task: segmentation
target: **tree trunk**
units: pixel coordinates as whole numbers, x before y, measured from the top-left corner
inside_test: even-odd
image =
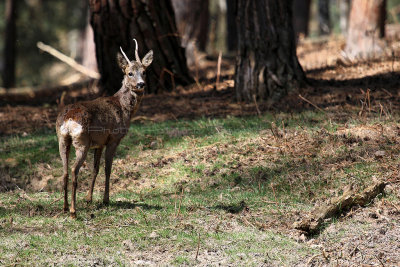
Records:
[[[237,11],[237,0],[226,0],[227,6],[227,45],[228,51],[235,51],[237,48],[237,42],[238,44],[237,35],[237,25],[236,21]]]
[[[310,9],[311,4],[311,0],[294,0],[293,5],[293,26],[296,36],[303,34],[304,36],[308,36],[309,31]]]
[[[276,102],[305,80],[305,76],[297,58],[296,51],[292,20],[292,0],[286,0],[276,1],[272,0],[238,0],[238,28],[239,54],[236,66],[235,84],[237,100],[253,101],[254,96],[266,100],[270,103]]]
[[[4,59],[4,68],[2,77],[3,81],[3,86],[6,88],[14,87],[15,85],[16,56],[16,50],[17,30],[16,26],[17,14],[17,0],[6,0],[6,6],[5,17],[6,23],[5,27]]]
[[[330,14],[330,9],[329,4],[330,0],[318,0],[318,14],[319,34],[322,35],[329,35],[331,31]]]
[[[103,89],[112,94],[120,88],[122,79],[122,73],[117,65],[116,56],[120,46],[123,48],[129,58],[134,58],[135,42],[131,39],[136,38],[139,46],[139,55],[141,57],[151,49],[154,51],[154,60],[147,73],[147,84],[149,92],[172,91],[177,84],[184,85],[191,84],[193,80],[190,76],[187,68],[184,50],[181,46],[177,33],[173,8],[170,0],[122,0],[118,1],[108,0],[90,0],[91,22],[94,32],[94,37],[96,45],[96,55],[99,71],[102,75],[100,82]]]
[[[383,43],[380,38],[384,37],[385,33],[386,0],[353,0],[350,15],[350,19],[347,40],[345,51],[348,58],[352,60],[356,58],[365,58],[363,59],[374,57],[383,52]]]
[[[208,37],[209,13],[208,4],[209,6],[209,0],[171,0],[174,8],[177,28],[181,38],[181,44],[185,49],[188,66],[192,66],[196,63],[195,55],[196,57],[195,49],[205,51]]]
[[[227,47],[226,44],[227,39],[226,35],[227,27],[226,22],[227,24],[227,4],[226,0],[210,0],[210,4],[209,8],[210,12],[210,27],[209,36],[208,49],[212,55],[218,55],[220,51],[225,52]]]
[[[175,13],[177,27],[182,39],[182,43],[185,47],[190,40],[195,40],[199,49],[203,51],[205,50],[207,42],[208,34],[209,16],[209,12],[208,8],[209,2],[208,0],[172,0],[173,5]]]
[[[82,41],[81,50],[82,48],[81,54],[82,62],[81,60],[82,65],[89,69],[94,71],[98,71],[96,57],[96,46],[94,42],[94,35],[92,27],[90,24],[90,14],[88,9],[87,22],[83,31],[82,30],[82,34],[81,43]]]

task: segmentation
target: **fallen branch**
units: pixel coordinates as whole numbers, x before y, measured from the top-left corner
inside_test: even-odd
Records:
[[[155,119],[145,116],[136,116],[132,118],[131,121],[131,122],[138,121],[155,121]]]
[[[309,234],[317,234],[325,220],[341,214],[346,211],[350,210],[354,206],[364,206],[371,202],[376,196],[382,193],[387,183],[380,181],[374,184],[358,194],[352,190],[347,191],[341,196],[332,200],[330,204],[326,206],[322,206],[317,208],[312,211],[308,217],[303,219],[300,221],[293,224],[294,228],[301,230]]]
[[[298,94],[299,98],[308,103],[314,107],[318,110],[324,113],[326,112],[320,108],[316,105],[307,99],[305,98],[300,94],[299,95]]]
[[[67,64],[79,72],[91,78],[96,79],[100,79],[100,74],[97,72],[87,68],[84,66],[80,64],[73,59],[65,55],[52,47],[41,42],[38,42],[37,45],[38,48],[50,54],[63,62]]]

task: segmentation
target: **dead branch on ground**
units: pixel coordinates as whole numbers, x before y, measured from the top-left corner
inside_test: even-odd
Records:
[[[314,234],[318,233],[321,227],[326,220],[335,216],[339,216],[344,212],[350,210],[354,206],[364,206],[371,202],[376,196],[382,193],[387,183],[382,181],[378,181],[360,193],[355,192],[354,190],[350,190],[346,192],[341,196],[330,201],[332,202],[326,206],[321,206],[314,209],[310,214],[310,215],[300,221],[293,224],[294,228],[301,230],[309,234]]]

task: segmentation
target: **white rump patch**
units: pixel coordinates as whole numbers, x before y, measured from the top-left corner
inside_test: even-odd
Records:
[[[60,131],[61,135],[65,136],[69,134],[70,135],[73,137],[77,137],[78,136],[82,133],[83,129],[82,125],[76,122],[71,119],[67,120],[69,121],[63,123],[60,128]]]

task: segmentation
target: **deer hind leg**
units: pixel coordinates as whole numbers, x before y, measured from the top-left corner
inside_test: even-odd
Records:
[[[89,203],[90,202],[92,202],[92,198],[93,190],[95,183],[95,181],[99,171],[99,168],[101,156],[103,149],[103,147],[99,147],[101,148],[96,148],[94,154],[94,161],[93,165],[92,178],[90,186],[86,197],[86,201]]]
[[[68,212],[69,207],[68,202],[68,166],[69,158],[71,143],[71,138],[59,137],[59,152],[62,160],[63,168],[63,174],[62,178],[63,178],[64,199],[63,210],[64,212]]]
[[[110,177],[113,159],[117,147],[119,143],[120,142],[116,143],[111,143],[107,145],[105,153],[105,188],[103,202],[105,204],[109,204],[109,191]]]
[[[70,214],[72,218],[76,218],[76,199],[77,181],[78,175],[80,168],[85,160],[87,153],[89,149],[89,143],[90,142],[81,140],[77,141],[75,139],[73,144],[75,148],[76,152],[76,158],[74,163],[72,167],[72,192],[71,201]]]

